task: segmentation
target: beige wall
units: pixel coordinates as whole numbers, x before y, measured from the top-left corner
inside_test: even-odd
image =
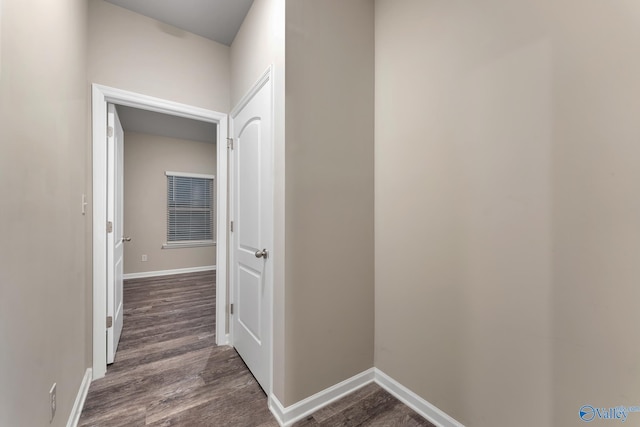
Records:
[[[0,68],[0,179],[2,183],[0,209],[0,384],[0,426],[65,426],[86,367],[86,343],[85,298],[87,286],[85,279],[85,218],[81,213],[81,197],[86,183],[85,154],[87,149],[88,97],[86,67],[87,5],[84,0],[55,2],[40,0],[2,0],[0,13],[2,37]],[[57,415],[50,425],[48,393],[53,382],[57,382]]]
[[[284,77],[284,25],[285,17],[284,0],[255,0],[231,46],[230,51],[231,85],[231,108],[235,107],[241,99],[253,86],[270,65],[275,66],[279,78]]]
[[[231,108],[236,107],[242,98],[246,94],[269,67],[273,66],[274,120],[274,247],[271,253],[274,270],[274,305],[273,309],[274,323],[274,365],[273,386],[274,392],[280,400],[284,402],[284,383],[286,362],[284,345],[285,341],[284,332],[285,315],[284,300],[285,279],[284,270],[285,255],[284,244],[284,189],[285,169],[284,160],[285,156],[284,127],[284,86],[285,72],[284,68],[285,0],[255,0],[242,25],[230,49],[231,79]]]
[[[89,0],[89,54],[88,71],[90,81],[122,89],[222,112],[229,111],[229,90],[230,86],[229,63],[229,47],[143,16],[101,0]]]
[[[147,134],[131,132],[125,132],[124,179],[124,226],[125,234],[133,239],[125,245],[124,274],[216,265],[216,257],[215,246],[190,248],[162,249],[162,245],[166,243],[167,217],[167,179],[164,172],[168,171],[216,175],[216,144],[170,138]],[[143,254],[147,255],[148,261],[142,263],[141,258]]]
[[[286,284],[286,389],[285,404],[291,404],[361,372],[373,366],[374,310],[374,200],[373,165],[374,3],[367,0],[348,1],[334,0],[328,1],[300,0],[287,2],[286,13]]]
[[[575,408],[587,403],[600,406],[636,405],[640,398],[640,343],[637,326],[640,322],[640,264],[637,259],[640,252],[640,169],[637,162],[640,157],[640,95],[639,77],[640,3],[617,0],[603,3],[592,0],[586,2],[566,1],[553,5],[553,81],[550,89],[553,94],[552,116],[553,126],[552,198],[553,244],[551,255],[554,282],[551,297],[553,336],[553,375],[554,426],[583,426],[575,417]],[[626,424],[640,424],[640,413],[629,415]]]
[[[376,307],[375,365],[467,426],[580,426],[579,409],[584,403],[602,407],[637,404],[640,391],[637,335],[640,270],[635,254],[640,253],[639,169],[636,160],[640,155],[638,117],[640,113],[637,78],[640,72],[637,41],[640,37],[640,6],[631,2],[493,0],[463,3],[416,0],[377,0],[376,5]]]

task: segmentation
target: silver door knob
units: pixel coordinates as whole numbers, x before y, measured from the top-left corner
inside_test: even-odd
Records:
[[[131,241],[131,237],[130,237],[126,236],[128,237],[124,237],[121,239],[125,242],[129,242]]]
[[[267,249],[262,249],[264,250],[259,250],[255,252],[255,256],[258,258],[263,258],[267,259],[268,257],[268,253]]]

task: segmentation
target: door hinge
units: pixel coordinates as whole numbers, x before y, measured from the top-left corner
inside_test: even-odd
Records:
[[[232,221],[230,221],[230,231],[233,232],[234,230],[234,222]]]
[[[107,131],[107,135],[109,138],[113,137],[114,132],[114,128],[112,126],[108,126]]]
[[[110,221],[108,221],[107,224],[107,233],[112,233],[113,231],[113,223]]]
[[[111,328],[113,324],[113,320],[112,316],[108,316],[106,320],[107,329]]]
[[[228,149],[234,150],[234,142],[233,138],[227,138],[227,145]]]
[[[230,305],[230,314],[233,315],[234,313],[234,305],[232,302]]]

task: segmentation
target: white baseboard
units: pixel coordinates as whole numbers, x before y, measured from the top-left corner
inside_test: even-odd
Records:
[[[276,420],[281,427],[285,426],[284,419],[285,421],[285,414],[286,410],[274,394],[271,394],[268,400],[268,405],[269,409]]]
[[[288,427],[297,421],[315,412],[319,409],[374,381],[374,369],[372,368],[326,389],[292,405],[285,408],[275,395],[271,395],[269,407],[274,416],[280,425],[284,427]]]
[[[216,339],[216,343],[218,346],[231,345],[230,342],[230,334],[227,333],[218,337],[217,335]]]
[[[67,427],[76,427],[78,424],[81,415],[92,378],[92,368],[87,368],[81,383],[71,412],[67,423]]]
[[[271,395],[269,399],[269,408],[281,427],[287,427],[350,393],[374,381],[392,395],[426,419],[438,427],[463,427],[465,426],[432,404],[422,398],[377,368],[372,368],[285,408],[275,395]]]
[[[136,273],[132,273],[124,274],[123,277],[124,280],[133,279],[155,277],[171,275],[191,273],[197,272],[212,271],[217,269],[215,265],[210,266],[206,266],[186,268],[167,270],[153,271]]]
[[[457,421],[434,405],[430,403],[377,368],[374,368],[375,372],[375,382],[399,400],[429,421],[438,427],[464,427],[463,424]]]

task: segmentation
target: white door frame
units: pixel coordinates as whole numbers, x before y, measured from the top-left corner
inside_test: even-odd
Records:
[[[229,137],[233,139],[234,122],[233,120],[246,105],[260,90],[267,82],[271,83],[271,136],[272,140],[270,157],[272,164],[271,169],[273,174],[272,181],[271,195],[273,203],[271,208],[275,209],[275,110],[274,67],[271,64],[267,69],[251,88],[230,112]],[[268,363],[269,389],[264,391],[267,395],[269,408],[274,396],[273,392],[274,372],[273,340],[274,334],[274,324],[273,315],[275,286],[274,279],[274,260],[280,256],[277,252],[275,245],[270,250],[269,256],[273,265],[268,270],[270,277],[270,281],[272,288],[270,292],[267,317],[268,325],[268,352],[269,358]],[[272,221],[272,245],[274,244],[275,238],[275,210],[270,213]],[[228,341],[230,345],[233,345],[233,322],[230,320]],[[234,284],[229,282],[230,299],[234,299]],[[229,188],[234,188],[231,181],[235,177],[229,176]]]
[[[92,84],[92,167],[93,189],[93,221],[92,238],[93,260],[93,379],[102,378],[106,373],[106,314],[107,258],[107,153],[106,149],[107,131],[107,102],[216,124],[217,160],[217,186],[216,211],[217,215],[216,250],[216,341],[219,346],[228,344],[226,309],[227,305],[227,250],[228,246],[227,223],[227,114],[97,84]]]

